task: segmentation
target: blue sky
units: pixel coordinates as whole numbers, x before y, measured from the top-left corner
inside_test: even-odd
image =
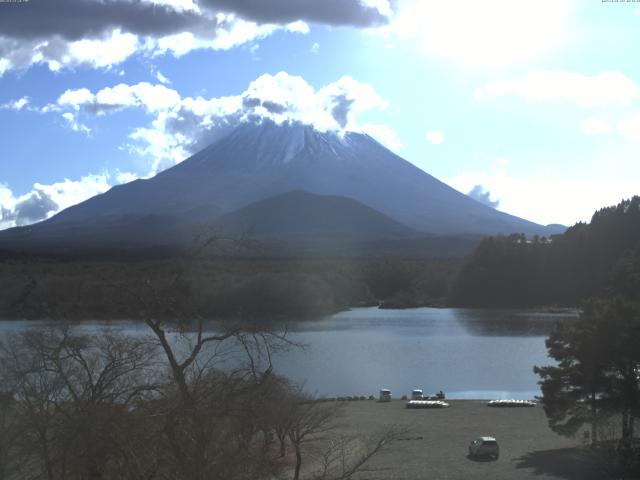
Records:
[[[571,223],[589,219],[594,210],[640,192],[640,64],[636,46],[640,45],[640,3],[593,0],[540,0],[533,2],[498,0],[444,2],[428,0],[116,0],[59,0],[52,14],[46,0],[31,0],[20,3],[0,3],[0,136],[3,146],[0,158],[0,228],[31,223],[127,180],[149,176],[186,158],[248,112],[249,100],[280,106],[278,112],[259,106],[252,112],[279,120],[305,121],[320,129],[365,131],[414,164],[465,193],[475,190],[479,200],[499,201],[498,209],[541,223]],[[345,115],[339,119],[334,115],[338,106]]]

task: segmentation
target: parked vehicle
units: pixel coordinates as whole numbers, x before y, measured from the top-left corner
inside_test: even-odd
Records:
[[[379,397],[379,401],[382,402],[390,402],[392,399],[392,394],[390,390],[386,389],[381,389],[380,392]]]
[[[413,389],[411,395],[411,400],[423,400],[423,390],[419,389]]]
[[[469,455],[474,458],[483,457],[493,457],[498,460],[499,456],[499,447],[497,441],[494,437],[482,436],[483,437],[478,437],[472,440],[469,446]]]

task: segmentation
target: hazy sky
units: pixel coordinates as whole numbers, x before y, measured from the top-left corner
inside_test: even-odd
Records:
[[[594,210],[640,192],[640,2],[617,3],[598,0],[398,0],[16,0],[0,3],[0,228],[33,222],[118,184],[151,174],[179,162],[216,137],[221,126],[253,115],[312,123],[319,129],[365,131],[430,174],[507,212],[544,224],[588,220]]]

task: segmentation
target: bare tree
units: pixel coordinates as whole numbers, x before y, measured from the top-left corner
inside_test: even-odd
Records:
[[[154,413],[163,422],[162,435],[172,461],[172,477],[193,480],[221,478],[257,478],[268,475],[269,452],[264,449],[257,451],[255,441],[257,434],[265,429],[258,420],[259,398],[272,374],[272,351],[290,345],[285,334],[234,323],[207,323],[197,310],[198,300],[194,297],[196,289],[190,287],[188,276],[189,270],[204,254],[208,247],[242,243],[238,240],[219,236],[210,236],[182,261],[169,281],[159,285],[150,280],[138,290],[125,292],[138,306],[141,320],[149,327],[159,346],[168,367],[167,385]]]
[[[293,478],[295,480],[299,480],[303,460],[302,451],[305,444],[312,442],[316,442],[322,438],[322,435],[330,431],[334,428],[334,420],[338,413],[337,405],[328,405],[308,400],[306,401],[302,400],[297,402],[294,409],[290,414],[291,421],[288,430],[288,437],[294,449],[296,460]]]
[[[11,478],[17,467],[15,460],[16,444],[18,439],[19,433],[14,413],[15,401],[13,392],[5,390],[0,392],[0,480],[5,480]]]
[[[408,431],[392,425],[388,429],[364,439],[358,436],[333,436],[320,455],[320,468],[318,473],[313,476],[314,480],[345,480],[350,479],[358,472],[368,471],[367,465],[371,459],[388,446],[401,435]]]
[[[0,363],[3,381],[12,391],[15,398],[13,413],[20,424],[21,473],[18,478],[43,477],[51,480],[72,475],[83,478],[107,478],[111,470],[126,462],[127,441],[131,430],[126,413],[155,388],[149,381],[152,376],[153,349],[143,340],[105,332],[91,337],[74,333],[68,327],[40,331],[30,330],[21,335],[11,337],[0,344]]]
[[[276,414],[271,423],[280,441],[280,454],[284,453],[283,432],[296,455],[292,475],[293,480],[301,480],[303,462],[309,463],[307,476],[316,480],[344,480],[352,478],[356,473],[363,471],[370,460],[400,435],[406,433],[406,429],[401,429],[392,425],[388,429],[364,438],[356,435],[342,435],[338,433],[338,422],[343,414],[345,404],[321,402],[304,393],[300,387],[293,386],[285,381],[280,386],[281,391],[279,403],[274,406]]]

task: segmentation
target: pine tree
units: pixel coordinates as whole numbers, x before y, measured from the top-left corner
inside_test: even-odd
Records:
[[[597,422],[618,413],[622,420],[622,440],[633,438],[634,428],[634,419],[638,416],[640,396],[639,384],[640,364],[640,306],[618,296],[613,299],[593,299],[585,303],[579,321],[559,323],[555,326],[546,342],[549,356],[558,362],[556,366],[534,367],[534,372],[541,377],[542,403],[551,428],[558,433],[565,435],[574,435],[586,424],[590,424],[592,445],[597,441]]]
[[[603,414],[603,396],[607,388],[606,382],[604,350],[599,340],[598,324],[590,321],[593,317],[587,314],[591,306],[587,305],[581,319],[574,323],[557,323],[545,343],[550,357],[558,362],[557,366],[534,367],[534,372],[541,377],[542,403],[551,429],[560,434],[570,436],[574,435],[586,424],[591,425],[591,442],[595,443],[597,436],[597,425]]]

